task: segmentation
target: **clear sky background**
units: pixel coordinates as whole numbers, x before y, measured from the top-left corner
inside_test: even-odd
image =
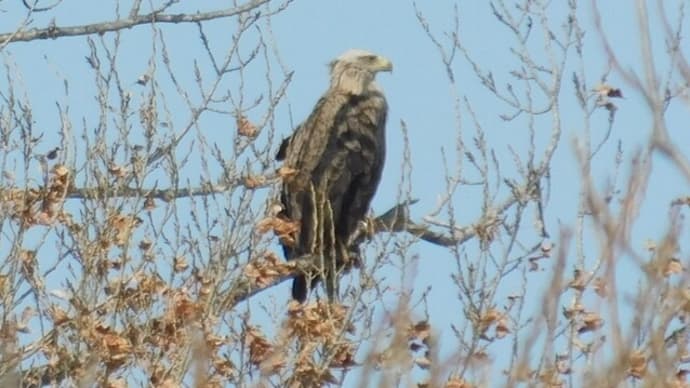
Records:
[[[282,66],[295,73],[285,101],[276,112],[275,129],[278,137],[284,137],[309,114],[328,84],[327,63],[348,48],[364,48],[385,56],[394,63],[394,72],[379,75],[378,82],[386,93],[390,107],[388,125],[388,152],[383,179],[372,206],[377,214],[396,204],[404,146],[401,135],[401,120],[407,124],[413,166],[411,195],[421,201],[412,208],[413,218],[419,220],[434,208],[446,190],[441,149],[445,150],[451,164],[459,155],[455,148],[458,124],[453,105],[453,95],[437,51],[418,23],[412,2],[397,0],[297,0],[270,21]],[[88,123],[95,118],[94,85],[85,59],[89,52],[83,36],[65,39],[12,44],[1,53],[5,63],[16,64],[27,95],[32,99],[37,125],[46,133],[45,151],[54,147],[59,127],[55,102],[69,102],[76,132],[82,131],[82,116]],[[550,198],[546,213],[547,230],[556,241],[561,227],[574,227],[578,209],[579,175],[573,145],[584,131],[582,116],[573,96],[571,77],[575,64],[570,61],[564,76],[561,107],[563,134],[552,164]],[[455,350],[450,324],[462,324],[464,319],[450,275],[456,270],[453,259],[445,250],[420,241],[414,248],[418,256],[413,299],[429,287],[428,311],[445,355]],[[629,162],[634,152],[645,144],[650,134],[650,114],[642,98],[613,72],[606,82],[621,88],[625,98],[615,101],[619,108],[610,138],[593,162],[594,181],[602,190],[613,176],[615,152],[620,141],[624,162],[616,182],[621,190],[630,173]],[[528,145],[526,120],[504,121],[498,115],[511,112],[480,85],[467,62],[459,58],[454,65],[459,96],[469,99],[506,176],[515,175],[509,146],[524,156]],[[509,32],[494,19],[488,1],[459,1],[460,38],[476,62],[492,73],[499,88],[504,88],[517,61],[508,49],[515,44]],[[654,159],[654,172],[632,236],[642,250],[645,239],[657,239],[665,233],[670,200],[688,194],[688,184],[661,156]],[[638,28],[633,2],[598,2],[606,33],[623,67],[641,73]],[[113,17],[114,1],[98,2],[69,0],[48,15],[36,14],[31,27],[43,27],[54,18],[56,25],[72,25],[109,20]],[[205,61],[205,56],[197,50],[198,31],[194,25],[164,25],[173,64],[189,78],[180,80],[193,88],[193,60]],[[122,33],[121,76],[129,77],[132,90],[137,93],[136,79],[146,71],[150,43],[150,27],[142,26]],[[585,44],[587,85],[590,90],[607,71],[607,59],[594,26],[590,2],[582,1],[577,15],[586,32]],[[421,0],[416,4],[438,36],[452,29],[454,1]],[[462,187],[454,197],[455,216],[461,226],[474,221],[481,211],[481,187]],[[678,145],[690,145],[687,108],[674,102],[669,109],[667,126]],[[287,283],[266,292],[240,308],[253,308],[260,324],[262,315],[258,306],[286,303],[289,287]],[[201,122],[210,142],[224,145],[233,123],[210,117]],[[0,1],[2,32],[12,31],[21,19],[19,2]],[[529,296],[536,298],[527,311],[536,313],[541,292],[551,274],[548,263],[543,273],[531,274]],[[592,144],[598,143],[606,134],[608,112],[602,109],[592,119]],[[652,25],[660,73],[665,76],[668,61],[658,23]],[[558,32],[567,17],[566,1],[555,1],[550,8],[550,24]],[[550,117],[537,122],[537,149],[541,152],[551,134]],[[228,19],[209,23],[209,35],[216,39],[234,28]],[[472,148],[473,124],[463,106],[461,123],[465,142]],[[210,1],[206,2],[182,2],[177,11],[204,9],[228,2]],[[638,279],[625,278],[626,269],[631,263],[621,262],[621,289],[634,289]],[[249,74],[247,90],[252,88],[251,81],[264,88],[263,73]],[[511,294],[520,284],[517,279],[502,286],[502,297]],[[542,40],[530,44],[537,60],[547,60],[541,53]],[[389,268],[391,286],[400,287],[396,268]],[[69,96],[63,94],[62,77],[70,80]],[[596,259],[595,239],[587,250]],[[121,1],[121,9],[129,10],[129,1]],[[683,49],[688,52],[687,40],[682,40]],[[492,355],[500,360],[502,351]]]

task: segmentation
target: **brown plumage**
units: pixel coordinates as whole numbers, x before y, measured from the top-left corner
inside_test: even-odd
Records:
[[[385,154],[385,128],[387,105],[384,95],[373,81],[377,71],[392,71],[392,64],[387,59],[363,50],[349,50],[330,64],[331,76],[330,87],[317,103],[312,113],[281,146],[277,156],[277,160],[284,160],[286,166],[296,170],[296,174],[284,181],[281,193],[283,216],[300,224],[293,244],[282,243],[287,260],[307,255],[319,258],[312,271],[296,277],[293,282],[292,297],[300,301],[305,301],[309,287],[313,287],[323,274],[326,278],[326,291],[331,300],[337,296],[337,271],[347,263],[358,249],[348,241],[365,217],[381,177]]]

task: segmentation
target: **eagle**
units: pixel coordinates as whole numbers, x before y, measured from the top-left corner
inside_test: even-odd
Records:
[[[374,80],[378,72],[391,72],[393,67],[388,59],[365,50],[350,49],[330,63],[330,85],[309,116],[280,146],[276,159],[293,173],[283,179],[280,197],[282,217],[296,224],[294,238],[280,240],[287,260],[308,256],[316,258],[312,269],[295,277],[292,286],[292,297],[299,302],[305,302],[308,292],[323,276],[328,297],[332,302],[337,296],[337,272],[359,260],[358,248],[352,239],[360,224],[364,220],[380,181],[385,159],[385,127],[388,107],[385,96]]]

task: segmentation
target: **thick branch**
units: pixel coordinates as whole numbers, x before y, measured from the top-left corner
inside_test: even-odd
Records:
[[[258,189],[275,184],[280,177],[279,172],[270,172],[265,175],[239,177],[224,183],[213,183],[208,181],[202,182],[197,187],[177,188],[170,187],[164,188],[138,188],[127,186],[116,182],[109,186],[108,185],[85,187],[69,187],[64,195],[64,199],[78,199],[93,200],[105,198],[134,198],[141,197],[158,199],[168,201],[183,198],[214,195],[229,192],[234,189],[242,186],[248,189]],[[46,193],[52,190],[52,186],[44,186],[36,188],[0,188],[0,200],[9,201],[23,196],[26,191],[38,193]]]
[[[226,184],[202,183],[199,187],[185,188],[166,188],[162,189],[152,188],[133,188],[125,186],[69,188],[65,195],[65,199],[86,199],[93,200],[103,198],[130,197],[142,197],[158,199],[168,202],[176,199],[199,196],[206,196],[225,193],[240,185],[250,189],[256,189],[273,185],[280,177],[280,173],[276,172],[264,176],[248,177]],[[359,229],[351,239],[350,245],[358,245],[367,240],[371,239],[372,234],[383,232],[399,232],[406,231],[425,241],[442,246],[452,246],[463,242],[471,238],[476,234],[474,226],[456,228],[450,235],[430,230],[429,226],[412,221],[409,216],[409,206],[417,202],[416,199],[403,202],[393,207],[381,215],[371,220],[370,228],[363,227]],[[16,198],[21,198],[25,190],[13,188],[11,189],[0,189],[0,198],[7,201]]]
[[[433,231],[426,225],[416,223],[410,219],[409,212],[409,206],[415,204],[419,200],[413,199],[404,202],[395,206],[373,220],[373,229],[374,233],[387,232],[400,232],[405,231],[414,235],[423,240],[437,245],[446,246],[452,246],[464,242],[475,234],[471,232],[472,228],[456,230],[453,236]],[[360,242],[371,237],[366,235],[365,230],[360,229],[353,240],[356,242]]]
[[[8,33],[0,34],[0,45],[4,45],[10,42],[29,41],[43,39],[54,39],[67,36],[75,36],[97,34],[131,28],[139,25],[155,23],[194,23],[221,18],[230,17],[250,11],[270,1],[271,0],[253,0],[245,4],[227,9],[201,13],[165,14],[150,13],[145,15],[134,15],[126,19],[76,26],[61,27],[52,25],[45,28],[35,28],[24,31],[19,31]]]
[[[76,188],[72,189],[67,193],[66,198],[90,199],[123,197],[142,197],[153,198],[168,201],[181,198],[200,196],[208,196],[227,192],[238,185],[233,184],[229,185],[219,184],[207,184],[199,187],[187,188],[144,189],[140,189],[127,187],[120,187],[102,188],[98,187],[84,188]]]

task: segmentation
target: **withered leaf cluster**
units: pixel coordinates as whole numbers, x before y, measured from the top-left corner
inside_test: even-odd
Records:
[[[503,338],[511,332],[508,313],[504,312],[492,307],[485,310],[477,314],[473,314],[469,317],[477,331],[483,339],[490,341]],[[489,330],[493,328],[493,335],[489,334]]]
[[[288,316],[284,328],[287,338],[293,339],[297,354],[294,371],[289,378],[293,385],[299,382],[308,382],[316,386],[335,381],[330,368],[346,368],[356,365],[355,358],[355,344],[347,340],[348,334],[352,334],[354,326],[348,319],[348,307],[343,305],[323,302],[302,304],[292,301],[288,308]]]
[[[242,115],[237,115],[236,121],[237,133],[242,136],[252,138],[256,137],[259,133],[259,130],[256,125],[253,124],[246,116]]]
[[[260,259],[251,261],[244,269],[244,276],[250,281],[252,285],[258,288],[262,288],[274,283],[277,280],[291,273],[294,269],[292,265],[281,260],[274,253],[270,252]]]
[[[68,216],[62,210],[63,204],[72,184],[72,172],[66,167],[60,164],[56,164],[51,170],[46,185],[38,188],[17,189],[9,188],[0,190],[0,200],[12,217],[27,226],[38,225],[49,225],[56,221],[62,221]]]
[[[619,108],[610,100],[613,98],[623,98],[623,95],[620,89],[607,84],[600,84],[595,86],[593,90],[596,96],[596,104],[605,108],[610,112],[614,112]]]
[[[256,229],[259,234],[264,234],[270,231],[273,231],[275,235],[279,238],[282,243],[290,246],[295,244],[295,235],[300,227],[298,222],[285,219],[281,217],[274,216],[263,219],[256,224]]]

